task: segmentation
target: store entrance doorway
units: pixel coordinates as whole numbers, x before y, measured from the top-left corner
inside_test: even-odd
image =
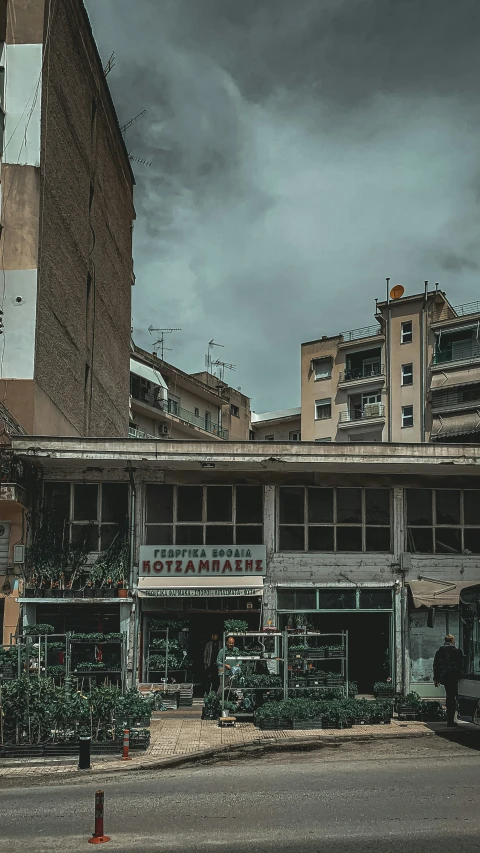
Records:
[[[315,629],[324,632],[331,632],[348,631],[348,666],[349,680],[357,682],[359,694],[372,694],[375,681],[386,682],[391,673],[390,613],[323,613],[314,615]]]

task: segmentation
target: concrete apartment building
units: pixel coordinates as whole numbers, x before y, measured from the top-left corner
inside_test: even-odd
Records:
[[[53,507],[65,522],[67,541],[78,542],[79,534],[87,531],[92,552],[71,586],[58,566],[58,576],[41,581],[32,564],[22,567],[25,579],[20,600],[24,624],[49,623],[57,630],[125,631],[128,635],[130,681],[155,682],[148,665],[150,622],[169,617],[184,619],[193,678],[200,696],[203,688],[203,649],[212,632],[221,632],[224,618],[245,618],[253,631],[265,626],[269,618],[280,630],[298,619],[324,632],[349,631],[349,675],[363,693],[371,693],[374,681],[392,678],[397,690],[415,690],[426,697],[443,694],[433,684],[433,656],[446,631],[459,635],[458,599],[461,587],[480,580],[480,446],[464,444],[330,444],[321,448],[314,442],[277,442],[273,455],[270,441],[224,442],[212,439],[184,441],[133,439],[11,437],[14,464],[38,469],[42,476],[31,482],[31,502],[39,508],[29,533],[31,538]],[[121,598],[115,588],[89,588],[88,571],[102,544],[113,536],[122,511],[127,523],[131,559],[127,598]]]
[[[376,303],[375,325],[303,343],[301,348],[302,440],[322,442],[409,442],[476,443],[480,441],[480,301],[454,307],[438,287],[429,291],[426,283],[424,292]]]
[[[263,441],[299,441],[302,439],[301,432],[301,407],[290,409],[260,413],[256,413],[252,412],[251,419],[251,436],[252,440]]]
[[[4,329],[0,377],[0,391],[5,405],[29,433],[56,435],[127,435],[132,268],[133,178],[131,166],[88,19],[83,0],[1,0],[0,13],[3,73],[0,80],[3,133],[1,223]]]
[[[189,439],[203,440],[207,437],[220,441],[233,440],[249,440],[250,410],[249,399],[210,373],[189,374],[150,353],[133,345],[130,362],[130,428],[129,433],[131,437]]]

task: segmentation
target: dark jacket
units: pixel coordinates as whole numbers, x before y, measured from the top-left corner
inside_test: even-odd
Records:
[[[454,679],[458,680],[461,676],[463,672],[463,652],[451,643],[445,643],[436,652],[434,660],[434,680],[444,685],[445,679]]]

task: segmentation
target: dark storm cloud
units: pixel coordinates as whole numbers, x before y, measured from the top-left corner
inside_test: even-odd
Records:
[[[135,337],[140,344],[151,345],[147,326],[180,326],[170,358],[187,370],[201,369],[207,341],[213,337],[226,347],[215,352],[238,365],[232,382],[252,396],[256,411],[299,404],[299,342],[371,322],[375,295],[383,298],[386,275],[406,286],[409,293],[422,288],[424,278],[441,283],[454,303],[478,298],[479,153],[480,3],[472,0],[177,0],[86,0],[102,57],[116,51],[116,66],[108,77],[122,122],[146,108],[149,112],[127,132],[127,143],[134,155],[153,161],[151,169],[137,166],[135,249]]]

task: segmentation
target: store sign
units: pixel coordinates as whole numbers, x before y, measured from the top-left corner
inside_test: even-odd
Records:
[[[262,588],[257,587],[249,588],[245,587],[237,588],[232,587],[222,588],[203,587],[189,588],[183,587],[169,588],[142,589],[141,593],[142,597],[206,597],[225,597],[236,596],[249,597],[254,596],[259,597],[262,593]]]
[[[262,545],[248,546],[192,546],[186,547],[170,546],[140,546],[139,577],[183,576],[187,578],[206,576],[233,577],[241,575],[246,576],[264,576],[266,572],[266,547]]]

